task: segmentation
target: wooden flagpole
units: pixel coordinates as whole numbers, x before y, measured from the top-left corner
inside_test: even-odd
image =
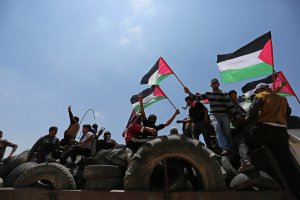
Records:
[[[176,111],[177,108],[175,106],[168,97],[163,91],[160,87],[159,85],[155,86],[159,88],[166,98],[171,104],[174,108]]]

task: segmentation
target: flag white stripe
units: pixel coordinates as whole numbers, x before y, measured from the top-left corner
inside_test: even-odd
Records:
[[[150,102],[150,101],[155,98],[157,97],[152,94],[154,93],[151,94],[143,99],[143,104]],[[139,102],[135,102],[137,103],[132,104],[133,108],[136,108],[134,107],[139,106]]]
[[[253,53],[242,56],[228,60],[218,63],[219,68],[220,72],[228,70],[232,70],[246,68],[250,66],[256,65],[262,63],[263,61],[258,58],[258,57],[262,50],[260,50]]]

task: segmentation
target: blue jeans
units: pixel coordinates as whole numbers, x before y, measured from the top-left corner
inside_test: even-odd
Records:
[[[216,133],[217,138],[219,145],[220,146],[222,150],[230,151],[233,149],[232,140],[230,129],[230,121],[228,115],[224,113],[219,113],[215,114],[214,112],[214,114],[210,114],[210,118],[212,126],[213,126]]]

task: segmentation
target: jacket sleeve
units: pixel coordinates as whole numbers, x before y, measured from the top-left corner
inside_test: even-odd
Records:
[[[247,117],[249,121],[256,121],[258,119],[260,107],[262,106],[263,102],[264,101],[260,98],[256,97],[255,96],[250,106],[250,108],[247,114]]]

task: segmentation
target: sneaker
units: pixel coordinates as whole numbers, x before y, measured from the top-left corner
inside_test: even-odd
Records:
[[[252,164],[249,160],[248,161],[242,162],[240,168],[239,166],[238,172],[243,173],[249,171],[251,171],[255,169],[255,166],[253,165]]]

